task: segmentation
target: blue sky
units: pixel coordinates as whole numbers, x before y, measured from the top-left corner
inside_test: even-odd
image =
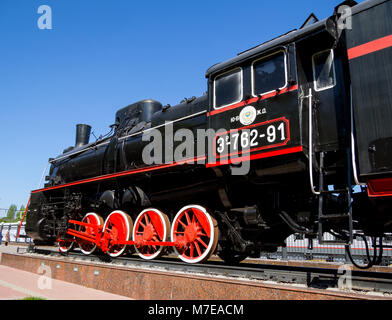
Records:
[[[74,144],[76,123],[87,123],[91,125],[96,136],[106,133],[113,122],[116,110],[141,99],[150,98],[174,105],[185,97],[202,95],[206,88],[205,71],[212,65],[230,58],[240,52],[300,26],[312,11],[321,19],[331,15],[340,0],[322,1],[303,0],[295,1],[230,0],[190,1],[167,0],[162,1],[104,0],[0,0],[0,7],[0,170],[0,208],[8,208],[11,204],[26,205],[31,190],[36,189],[48,159],[61,153],[63,149]],[[40,16],[37,12],[39,5],[49,5],[52,10],[52,30],[40,30],[36,24]]]

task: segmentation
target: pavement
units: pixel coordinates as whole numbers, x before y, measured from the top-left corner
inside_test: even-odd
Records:
[[[58,300],[131,300],[130,298],[86,287],[55,279],[50,279],[41,275],[36,274],[5,266],[0,264],[0,300],[15,300],[37,298],[35,299]],[[3,242],[0,247],[0,262],[1,260],[1,253],[16,253],[18,245],[12,245],[12,244],[6,247]]]

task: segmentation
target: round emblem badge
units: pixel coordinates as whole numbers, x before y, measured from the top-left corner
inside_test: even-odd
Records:
[[[246,126],[251,124],[255,121],[257,114],[257,113],[256,109],[252,106],[246,106],[241,112],[239,117],[240,117],[240,123]]]

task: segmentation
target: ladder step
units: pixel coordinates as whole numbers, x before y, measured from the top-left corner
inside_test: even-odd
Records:
[[[343,245],[347,244],[347,242],[343,240],[324,240],[320,241],[319,239],[319,244],[324,245]]]
[[[331,219],[348,218],[349,218],[349,214],[330,214],[328,215],[320,215],[319,219],[327,219],[325,220]]]
[[[336,174],[336,170],[324,170],[324,175],[327,176]]]
[[[349,191],[346,189],[336,189],[336,190],[320,191],[321,193],[326,194],[341,193],[346,193]]]

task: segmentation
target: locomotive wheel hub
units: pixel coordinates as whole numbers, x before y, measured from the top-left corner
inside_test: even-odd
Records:
[[[116,227],[114,226],[110,231],[109,236],[111,240],[116,240],[118,237],[118,231]]]
[[[153,239],[156,234],[156,233],[152,224],[147,224],[145,228],[143,234],[143,240],[145,241],[149,241],[153,240]]]
[[[192,223],[186,227],[185,230],[185,239],[187,243],[191,243],[195,241],[198,239],[201,229],[196,223]]]

